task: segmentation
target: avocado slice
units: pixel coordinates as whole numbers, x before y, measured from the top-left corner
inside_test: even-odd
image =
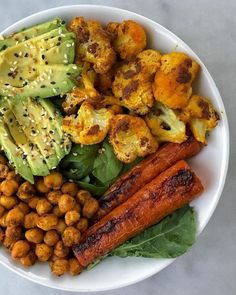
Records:
[[[34,178],[31,170],[25,158],[25,156],[22,150],[15,144],[14,140],[11,136],[9,131],[5,123],[1,117],[0,122],[0,144],[2,148],[5,152],[7,157],[10,162],[15,168],[18,173],[25,179],[31,183],[34,183]]]
[[[25,86],[21,87],[17,87],[11,86],[10,82],[4,84],[0,82],[0,95],[9,97],[20,98],[25,98],[29,97],[36,98],[44,98],[64,94],[72,89],[75,85],[76,79],[79,75],[81,70],[79,66],[72,64],[68,65],[40,65],[35,68],[36,75],[33,80],[28,82]]]
[[[0,51],[5,49],[16,44],[35,37],[43,34],[50,31],[62,26],[63,22],[60,18],[56,18],[51,21],[39,24],[29,28],[23,30],[17,33],[12,34],[6,38],[2,40],[0,40]]]
[[[55,153],[53,142],[48,133],[46,132],[47,128],[46,124],[43,124],[37,120],[37,118],[43,114],[38,114],[38,117],[36,118],[28,110],[28,103],[27,99],[17,100],[19,99],[8,99],[8,104],[15,116],[20,125],[21,125],[24,132],[29,141],[36,145],[40,152],[47,165],[49,170],[55,169],[59,162],[56,154]]]
[[[9,131],[12,137],[16,143],[18,147],[20,147],[26,157],[28,163],[31,169],[33,175],[42,176],[48,175],[49,171],[47,166],[45,162],[42,158],[42,156],[36,145],[29,141],[27,137],[25,135],[21,126],[20,126],[11,110],[8,108],[8,104],[5,100],[1,99],[0,104],[0,110],[4,115],[3,114],[3,119],[8,128]],[[6,111],[4,112],[2,111],[5,107]]]

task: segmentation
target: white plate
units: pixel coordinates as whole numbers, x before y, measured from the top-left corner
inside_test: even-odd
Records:
[[[164,53],[176,50],[185,52],[198,61],[201,66],[201,72],[194,86],[194,91],[199,94],[206,96],[210,98],[221,115],[221,119],[217,128],[212,132],[207,146],[200,154],[190,161],[193,168],[200,177],[205,187],[205,191],[200,198],[192,203],[198,214],[198,232],[200,233],[206,225],[215,209],[223,189],[227,172],[229,155],[229,132],[227,119],[224,106],[221,97],[213,80],[205,66],[192,50],[180,39],[172,33],[160,25],[140,15],[128,11],[110,7],[87,5],[78,5],[74,6],[68,6],[49,9],[30,16],[14,24],[1,33],[7,34],[38,23],[50,20],[55,17],[60,17],[67,21],[76,16],[81,16],[96,19],[104,24],[110,21],[121,21],[127,19],[131,19],[135,20],[144,26],[148,36],[150,47],[157,49]],[[82,273],[79,277],[73,277],[65,276],[60,278],[56,278],[51,275],[48,264],[37,264],[33,267],[27,270],[14,263],[4,249],[0,249],[0,262],[7,267],[16,273],[30,280],[43,285],[54,288],[71,291],[96,291],[107,290],[129,285],[144,279],[158,272],[174,261],[171,259],[120,258],[109,258],[90,271]]]

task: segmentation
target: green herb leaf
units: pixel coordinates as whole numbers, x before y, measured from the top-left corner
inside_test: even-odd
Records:
[[[89,191],[90,192],[95,196],[101,196],[108,188],[108,186],[101,186],[93,184],[83,181],[76,181],[77,184],[82,188]]]
[[[112,147],[108,142],[107,140],[104,140],[101,150],[101,152],[97,157],[94,162],[94,168],[92,174],[102,183],[108,185],[118,176],[123,166],[122,162],[117,159],[113,151]]]
[[[138,257],[140,256],[144,257],[159,258],[173,258],[183,254],[187,251],[190,246],[195,242],[196,232],[196,216],[194,210],[189,206],[185,206],[167,217],[157,224],[144,231],[144,232],[133,238],[112,251],[111,255],[114,255],[122,257],[134,256]]]

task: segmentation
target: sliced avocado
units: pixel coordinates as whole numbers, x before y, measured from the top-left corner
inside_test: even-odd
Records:
[[[6,124],[11,135],[15,142],[21,149],[26,157],[26,159],[31,169],[33,175],[42,176],[48,175],[49,173],[48,167],[42,158],[42,156],[36,145],[29,141],[27,137],[25,135],[22,128],[17,121],[13,113],[8,107],[8,106],[7,102],[2,99],[1,98],[0,105],[0,110],[4,115],[3,114],[3,119]],[[4,107],[6,110],[4,113],[2,110]]]
[[[5,152],[7,157],[10,162],[15,168],[18,173],[25,179],[29,181],[30,183],[34,183],[34,178],[31,170],[26,160],[23,152],[14,142],[13,138],[12,138],[8,129],[6,125],[2,119],[0,119],[0,144],[2,148]]]
[[[15,33],[2,40],[0,40],[0,51],[5,49],[16,44],[43,34],[62,26],[63,21],[59,18],[55,18],[54,20],[31,27],[23,30],[17,33]]]
[[[71,64],[69,65],[47,65],[39,66],[35,68],[36,76],[33,81],[29,81],[25,86],[21,87],[13,87],[7,83],[0,83],[0,95],[5,96],[17,98],[24,98],[28,97],[39,98],[44,98],[64,94],[69,91],[75,86],[76,80],[80,73],[80,67]]]
[[[49,170],[54,169],[58,164],[58,159],[56,154],[54,148],[53,142],[48,133],[46,132],[47,128],[46,124],[43,124],[36,119],[28,110],[28,104],[27,99],[20,99],[22,100],[14,99],[8,99],[8,104],[22,128],[26,136],[32,143],[36,145],[40,152],[47,165]],[[42,116],[39,113],[38,116]]]

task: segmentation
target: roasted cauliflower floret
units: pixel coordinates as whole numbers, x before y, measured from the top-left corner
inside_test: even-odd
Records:
[[[186,138],[185,130],[185,126],[184,122],[182,122],[174,111],[168,108],[162,104],[158,102],[157,102],[149,114],[145,116],[145,120],[152,133],[157,139],[160,142],[169,142],[182,143]]]
[[[78,116],[73,115],[65,117],[63,121],[62,127],[65,132],[71,135],[71,138],[73,142],[82,144],[87,145],[95,144],[103,141],[107,134],[110,127],[110,122],[113,115],[112,111],[105,108],[95,109],[90,103],[84,102],[81,106],[78,112]]]
[[[129,63],[124,65],[118,70],[114,81],[112,85],[112,90],[114,94],[117,98],[121,98],[122,105],[130,110],[142,115],[146,114],[153,105],[154,99],[152,89],[152,84],[153,76],[159,67],[159,63],[161,56],[159,52],[154,50],[145,50],[137,56],[137,57],[134,61],[130,61]]]
[[[130,60],[141,52],[143,51],[146,46],[146,34],[142,26],[137,23],[136,22],[131,20],[126,20],[128,21],[124,21],[121,23],[116,23],[112,22],[107,25],[106,29],[112,36],[113,42],[113,46],[116,52],[119,54],[122,59]]]
[[[205,144],[206,144],[206,135],[208,131],[212,130],[216,126],[219,119],[219,115],[218,114],[209,100],[201,96],[195,95],[193,95],[190,99],[188,104],[186,108],[183,110],[182,116],[183,120],[187,121],[189,123],[191,131],[193,132],[195,138],[199,141]]]
[[[68,24],[68,29],[75,33],[77,37],[76,52],[76,59],[79,61],[86,61],[92,63],[95,71],[98,73],[106,73],[111,67],[114,63],[116,59],[116,54],[114,50],[111,45],[111,41],[108,33],[104,30],[99,22],[92,20],[85,21],[83,17],[76,17]]]
[[[139,156],[143,157],[156,151],[158,147],[158,143],[152,135],[144,120],[140,118],[129,115],[117,115],[113,117],[111,125],[111,130],[109,136],[109,140],[111,144],[118,159],[123,162],[128,163],[132,162]]]
[[[154,95],[156,100],[162,103],[171,108],[182,108],[186,106],[190,97],[192,93],[192,89],[191,85],[197,74],[199,70],[199,65],[187,55],[185,53],[177,52],[173,52],[162,56],[161,60],[161,64],[160,68],[156,71],[155,79],[153,85],[153,89]]]

